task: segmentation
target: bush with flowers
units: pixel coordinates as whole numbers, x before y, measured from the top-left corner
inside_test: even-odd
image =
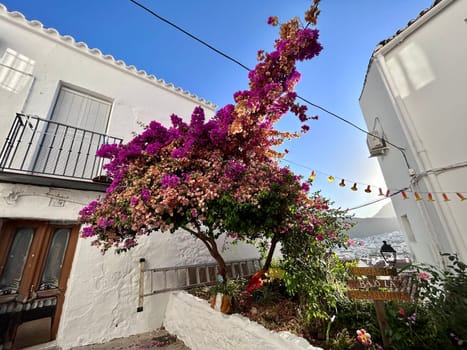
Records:
[[[439,268],[427,265],[418,265],[410,266],[418,278],[418,289],[417,296],[413,303],[387,302],[385,306],[388,325],[388,331],[387,335],[394,350],[437,349],[467,349],[467,265],[459,260],[456,254],[441,254],[446,260],[445,268]],[[381,342],[376,315],[368,309],[366,322],[364,322],[366,329],[370,328],[374,345]],[[361,318],[355,322],[348,320],[347,326],[351,329],[363,324]],[[353,302],[357,309],[365,310],[364,302]]]
[[[296,17],[280,26],[279,37],[275,42],[273,52],[258,52],[258,65],[248,73],[249,89],[234,93],[234,103],[219,109],[211,120],[205,121],[204,111],[200,106],[194,109],[189,124],[176,115],[171,116],[172,125],[168,128],[155,121],[151,122],[143,132],[124,145],[104,145],[98,152],[99,156],[111,159],[106,166],[107,174],[112,180],[105,197],[91,203],[80,212],[80,221],[88,226],[83,228],[82,237],[91,238],[92,244],[104,252],[113,248],[118,253],[127,251],[137,245],[140,236],[158,232],[184,232],[197,238],[204,244],[218,265],[218,272],[226,282],[226,265],[215,240],[225,232],[235,240],[253,241],[260,239],[272,242],[263,270],[268,269],[276,243],[300,227],[301,234],[319,238],[324,235],[316,229],[321,225],[316,217],[318,198],[311,199],[308,195],[310,185],[286,168],[279,165],[278,159],[284,155],[276,150],[285,140],[299,136],[310,129],[304,122],[317,118],[306,115],[307,107],[296,102],[295,86],[301,78],[296,66],[297,62],[308,60],[318,55],[322,48],[318,40],[318,30],[310,28],[308,24],[314,24],[319,11],[317,7],[319,1],[315,0],[305,15],[306,27]],[[287,113],[295,114],[303,124],[300,132],[291,133],[278,130],[274,125]],[[272,16],[268,21],[271,25],[278,25],[278,19]]]

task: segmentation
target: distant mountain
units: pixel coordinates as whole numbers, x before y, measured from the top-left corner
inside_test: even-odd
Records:
[[[405,258],[410,258],[410,253],[407,245],[405,241],[405,236],[401,233],[396,231],[394,232],[390,232],[378,234],[363,238],[354,238],[352,246],[345,248],[337,248],[336,251],[337,255],[348,260],[361,259],[365,259],[373,257],[380,257],[380,249],[384,241],[391,245],[397,252],[398,259]]]
[[[396,214],[392,205],[392,202],[389,202],[380,209],[373,217],[374,218],[391,218],[396,217]]]
[[[391,203],[388,203],[379,210],[373,217],[367,218],[354,218],[355,226],[347,232],[351,238],[364,238],[380,234],[397,231],[401,231],[400,230],[399,224],[396,218],[394,210]]]

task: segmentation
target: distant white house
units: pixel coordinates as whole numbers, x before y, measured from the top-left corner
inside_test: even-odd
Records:
[[[110,252],[104,256],[86,240],[79,238],[78,212],[85,205],[103,194],[107,185],[103,183],[102,160],[95,158],[95,151],[102,143],[127,142],[132,138],[132,132],[141,131],[141,123],[146,124],[155,119],[166,125],[172,112],[187,119],[195,106],[202,106],[208,116],[214,115],[215,105],[164,81],[75,40],[70,36],[62,36],[55,29],[45,28],[39,21],[28,21],[19,12],[10,12],[0,3],[0,349],[18,348],[55,339],[58,346],[64,349],[84,344],[104,342],[111,339],[149,331],[161,326],[168,297],[166,293],[145,298],[143,312],[138,312],[139,258],[145,258],[147,267],[152,268],[208,262],[211,258],[205,247],[185,234],[154,234],[142,240],[141,244],[130,253],[118,256]],[[226,253],[226,260],[258,256],[256,250],[246,246]]]
[[[360,101],[361,108],[369,131],[381,138],[369,138],[370,153],[378,158],[387,185],[395,194],[399,190],[405,190],[392,197],[393,206],[415,259],[420,262],[442,264],[439,253],[457,253],[463,262],[467,262],[467,202],[462,199],[467,197],[467,100],[466,96],[467,66],[467,1],[457,0],[439,0],[392,37],[380,43],[371,57]]]

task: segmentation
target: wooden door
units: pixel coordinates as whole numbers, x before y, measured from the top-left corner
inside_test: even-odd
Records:
[[[0,243],[0,342],[5,350],[14,347],[19,348],[33,345],[54,339],[57,332],[68,279],[79,232],[79,226],[75,224],[57,224],[40,221],[12,221],[5,222],[1,230]],[[41,331],[34,328],[41,327]]]

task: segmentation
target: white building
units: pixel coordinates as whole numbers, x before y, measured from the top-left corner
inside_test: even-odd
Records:
[[[100,52],[68,36],[63,36],[53,29],[44,28],[40,22],[27,20],[19,12],[10,12],[0,3],[0,331],[0,349],[30,345],[55,339],[58,346],[64,349],[79,345],[104,342],[111,339],[149,331],[161,326],[168,295],[164,294],[145,298],[143,312],[138,312],[139,260],[144,257],[149,268],[201,263],[212,260],[205,248],[186,234],[152,234],[130,253],[118,256],[110,252],[104,256],[86,240],[79,238],[78,212],[85,205],[105,192],[106,184],[94,181],[102,179],[102,163],[93,155],[102,142],[128,142],[134,132],[141,131],[141,123],[147,124],[154,118],[166,125],[172,113],[189,118],[194,107],[201,105],[209,116],[213,116],[215,106],[209,102]],[[226,260],[257,256],[255,249],[245,247],[227,252]]]
[[[408,200],[400,193],[391,198],[401,227],[405,233],[415,259],[420,262],[441,264],[439,253],[457,253],[463,262],[467,261],[467,202],[461,199],[467,196],[467,113],[466,85],[467,77],[467,1],[457,0],[438,0],[394,36],[380,43],[372,54],[360,100],[360,105],[370,132],[377,133],[387,141],[385,145],[378,140],[369,138],[370,152],[377,156],[388,187],[394,192],[405,189]]]

